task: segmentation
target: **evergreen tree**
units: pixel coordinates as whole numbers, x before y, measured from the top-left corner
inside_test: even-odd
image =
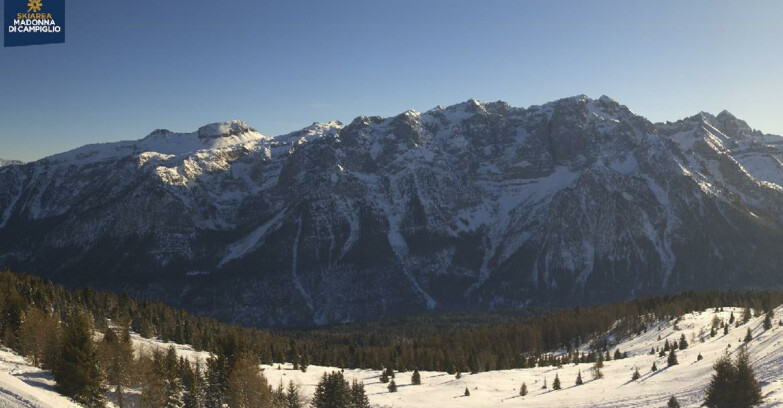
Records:
[[[752,313],[750,307],[746,307],[744,311],[742,320],[743,324],[744,324],[748,323],[752,316]]]
[[[578,373],[575,383],[575,385],[579,386],[583,384],[583,380],[581,376],[581,370],[579,370]]]
[[[456,375],[455,376],[456,379],[461,379],[462,377],[461,372],[457,371]]]
[[[350,397],[352,404],[349,408],[370,408],[370,404],[367,396],[365,390],[363,383],[358,381],[354,379],[351,385],[350,392]]]
[[[671,396],[667,404],[667,408],[680,408],[680,405],[678,401],[675,396]]]
[[[747,352],[743,346],[738,353],[734,364],[728,355],[721,357],[714,365],[715,372],[707,389],[705,401],[703,405],[709,408],[749,408],[761,404],[763,400],[760,387],[750,364]]]
[[[272,396],[272,408],[284,408],[287,404],[287,399],[286,390],[281,379],[279,383],[277,388],[273,391]]]
[[[305,408],[305,399],[301,392],[300,387],[291,380],[288,385],[286,394],[285,395],[285,403],[284,408]]]
[[[772,325],[771,314],[773,312],[770,312],[765,315],[764,323],[763,321],[763,326],[764,330],[767,330],[771,329]]]
[[[667,366],[670,367],[678,364],[678,360],[674,349],[672,349],[669,354],[669,355],[667,359]]]
[[[200,363],[196,362],[195,367],[191,367],[190,363],[184,359],[180,359],[180,375],[183,388],[183,395],[182,399],[184,408],[204,408],[204,390],[205,384],[202,376]]]
[[[100,343],[99,350],[105,373],[107,382],[114,390],[116,400],[119,408],[125,408],[124,390],[129,386],[132,380],[131,370],[134,359],[130,335],[127,327],[124,327],[120,336],[117,335],[114,329],[107,327],[102,342]]]
[[[270,406],[272,398],[272,390],[266,379],[259,370],[257,358],[253,355],[249,353],[242,353],[237,356],[229,375],[226,386],[226,390],[225,394],[226,402],[231,408],[249,408]]]
[[[689,345],[684,334],[682,334],[680,339],[679,342],[679,350],[683,350],[687,349]]]
[[[330,373],[324,373],[316,388],[311,404],[313,408],[342,408],[351,407],[354,396],[350,387],[341,372],[334,372]]]
[[[700,352],[697,357],[697,361],[701,361],[703,358],[703,357]]]
[[[544,378],[543,385],[542,384],[542,389],[546,389],[548,388],[547,384],[547,380],[545,376]]]
[[[230,369],[228,359],[224,354],[219,354],[212,358],[207,358],[207,368],[205,378],[206,382],[205,399],[205,404],[206,408],[222,408],[224,403],[226,388]]]
[[[388,391],[391,393],[397,392],[397,387],[395,381],[392,379],[389,383],[387,389],[388,387]]]
[[[58,319],[42,311],[36,307],[29,309],[18,330],[19,351],[23,355],[30,358],[33,365],[48,369],[52,369],[56,363],[59,344],[62,338],[62,331]]]
[[[525,396],[526,396],[528,392],[526,383],[524,382],[523,382],[520,388],[520,396],[524,397]]]
[[[105,400],[103,384],[103,377],[99,364],[98,353],[92,341],[92,328],[88,317],[84,314],[80,314],[70,320],[64,329],[62,349],[60,353],[60,357],[55,367],[54,376],[58,391],[64,395],[72,398],[77,402],[89,408],[101,408],[105,406]]]
[[[746,343],[751,341],[753,337],[752,338],[752,334],[750,328],[748,328],[746,334],[746,335],[744,338],[744,342],[746,342]]]
[[[416,369],[415,368],[411,378],[411,384],[414,385],[420,385],[421,383],[421,379],[419,371]]]
[[[658,370],[657,366],[655,362],[653,362],[653,364],[651,368],[651,372],[656,372]]]
[[[725,408],[734,407],[737,399],[734,393],[734,388],[737,376],[737,371],[728,355],[724,355],[714,363],[714,368],[715,372],[707,389],[705,401],[703,405],[712,408]]]
[[[596,361],[591,369],[592,373],[593,379],[596,380],[603,378],[603,374],[601,370],[602,367],[603,369],[603,362],[599,353],[599,357]]]
[[[561,384],[557,372],[554,380],[553,383],[553,390],[560,390],[561,388]]]
[[[736,392],[738,396],[737,407],[743,408],[750,407],[761,404],[763,400],[761,389],[749,361],[749,357],[745,347],[742,347],[737,354],[735,362],[736,372],[737,377],[735,382]]]
[[[389,382],[389,378],[387,374],[386,370],[383,370],[379,378],[379,381],[382,383],[387,383]]]
[[[619,348],[615,350],[614,356],[614,360],[618,360],[623,358],[623,354],[620,352]]]
[[[632,381],[636,381],[637,380],[641,377],[639,372],[638,369],[639,368],[636,368],[632,376]]]
[[[724,335],[728,335],[729,331],[729,325],[725,325],[724,328]]]
[[[469,390],[466,386],[464,393],[464,397],[465,396],[467,397],[471,395]]]
[[[729,324],[733,324],[735,321],[735,317],[733,311],[732,311],[730,315],[729,322]]]

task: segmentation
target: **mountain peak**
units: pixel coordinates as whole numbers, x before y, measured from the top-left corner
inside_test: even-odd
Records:
[[[211,138],[217,138],[231,136],[249,132],[257,132],[251,127],[244,122],[239,120],[231,120],[231,121],[208,124],[198,129],[197,134],[200,139]]]

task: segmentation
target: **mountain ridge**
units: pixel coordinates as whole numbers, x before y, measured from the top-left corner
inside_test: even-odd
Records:
[[[470,101],[421,113],[411,110],[392,117],[360,116],[346,125],[336,121],[317,124],[283,135],[268,138],[240,120],[209,125],[189,134],[158,130],[141,140],[87,146],[27,164],[0,170],[0,184],[8,193],[0,199],[0,265],[40,273],[67,284],[119,289],[225,319],[251,324],[281,326],[330,323],[437,310],[447,311],[586,304],[682,290],[778,285],[783,238],[783,137],[761,134],[726,111],[655,124],[608,97],[577,96],[519,109],[505,103]]]

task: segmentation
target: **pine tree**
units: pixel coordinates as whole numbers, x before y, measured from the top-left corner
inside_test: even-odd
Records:
[[[287,403],[286,398],[287,397],[285,388],[281,379],[279,383],[277,388],[273,391],[272,396],[272,402],[271,406],[274,408],[285,408]]]
[[[457,371],[456,375],[455,376],[456,379],[461,379],[462,377],[461,372]]]
[[[350,389],[351,399],[352,404],[349,408],[370,408],[370,404],[367,396],[365,391],[363,383],[358,381],[354,379]]]
[[[395,381],[392,379],[389,383],[387,389],[388,387],[388,391],[391,393],[397,392],[397,387]]]
[[[752,338],[752,334],[750,328],[748,328],[747,331],[746,335],[744,338],[744,342],[746,342],[746,343],[751,341],[753,337]]]
[[[201,366],[199,362],[195,363],[195,367],[191,367],[190,363],[186,360],[182,359],[180,361],[180,375],[183,387],[183,394],[182,399],[184,408],[203,408],[205,403],[204,396],[205,382],[201,372]]]
[[[114,388],[115,397],[119,408],[125,408],[124,389],[130,385],[132,378],[131,371],[134,358],[130,335],[126,326],[119,337],[112,328],[107,327],[102,341],[99,347],[99,351],[105,372],[107,381],[110,386]]]
[[[414,385],[420,385],[421,383],[421,379],[419,371],[416,369],[415,368],[411,378],[411,384]]]
[[[767,330],[771,329],[772,325],[771,314],[772,313],[771,311],[765,315],[765,320],[764,318],[763,326],[764,330]]]
[[[761,389],[749,361],[749,357],[745,347],[742,347],[736,357],[735,365],[737,378],[735,382],[736,392],[739,397],[737,406],[742,408],[746,407],[750,407],[761,404],[763,400]]]
[[[678,401],[675,396],[671,396],[667,404],[667,408],[680,408],[680,405]]]
[[[224,403],[226,388],[230,368],[228,358],[223,354],[219,354],[212,358],[207,358],[207,368],[205,376],[206,387],[205,388],[205,404],[206,408],[222,408]]]
[[[543,386],[542,384],[542,389],[547,389],[548,385],[547,387],[547,381],[546,377],[544,377]]]
[[[620,352],[619,348],[615,350],[614,356],[614,360],[618,360],[623,358],[623,354]]]
[[[386,371],[384,369],[379,377],[379,381],[382,383],[387,383],[389,382],[389,378]]]
[[[679,343],[679,350],[683,350],[687,349],[689,345],[684,334],[682,334]]]
[[[701,361],[703,358],[703,357],[700,352],[697,357],[697,361]]]
[[[526,383],[524,382],[523,382],[520,388],[520,396],[524,397],[525,396],[526,396],[528,392]]]
[[[561,384],[557,372],[554,380],[553,383],[553,390],[560,390],[561,388]]]
[[[316,388],[311,404],[312,408],[342,408],[351,407],[354,395],[350,387],[341,372],[334,372],[330,373],[324,373]]]
[[[226,403],[233,408],[249,408],[267,406],[271,404],[272,396],[272,390],[266,379],[259,370],[257,357],[249,353],[241,353],[236,357],[227,380],[226,389]]]
[[[730,315],[729,322],[729,324],[733,324],[735,321],[735,317],[733,311],[732,311]]]
[[[90,408],[101,408],[105,406],[105,400],[102,373],[99,366],[99,360],[97,351],[92,341],[92,328],[88,317],[84,314],[80,314],[70,320],[64,329],[62,350],[54,371],[54,376],[59,392]]]
[[[465,396],[467,397],[471,395],[469,390],[466,386],[464,393],[464,397]]]
[[[301,391],[299,386],[297,385],[291,380],[288,385],[287,390],[285,394],[285,403],[284,408],[305,408],[305,398]]]
[[[653,364],[651,368],[651,372],[656,372],[658,370],[657,366],[655,362],[653,362]]]
[[[632,376],[632,381],[636,381],[637,380],[641,377],[639,372],[638,369],[639,368],[636,368]]]
[[[703,405],[712,408],[726,408],[733,407],[736,402],[736,397],[733,391],[737,375],[736,367],[732,363],[729,355],[725,355],[714,363],[714,368],[715,372],[712,377],[711,381],[707,388],[705,401]]]
[[[579,386],[583,384],[583,380],[581,374],[581,370],[579,370],[578,373],[575,383],[575,385]]]
[[[669,355],[667,359],[667,366],[670,367],[678,364],[678,360],[674,349],[672,349],[669,354]]]
[[[725,325],[724,328],[724,335],[728,335],[729,331],[729,325]]]
[[[603,362],[599,354],[598,358],[591,369],[592,371],[592,375],[594,380],[597,380],[603,378],[603,374],[601,370],[602,367],[603,369]]]

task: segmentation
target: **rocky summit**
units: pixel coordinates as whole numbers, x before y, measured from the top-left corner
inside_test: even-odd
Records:
[[[319,123],[287,135],[267,137],[241,121],[208,125],[191,134],[157,130],[140,140],[88,146],[33,162],[0,167],[0,266],[44,276],[72,287],[104,288],[162,301],[229,321],[266,326],[307,326],[431,311],[453,311],[589,304],[681,290],[780,287],[783,266],[783,138],[758,132],[728,112],[699,114],[676,122],[652,123],[611,99],[577,96],[523,109],[501,102],[485,103],[474,100],[421,113],[410,110],[394,117],[358,117],[346,126],[338,122]]]

